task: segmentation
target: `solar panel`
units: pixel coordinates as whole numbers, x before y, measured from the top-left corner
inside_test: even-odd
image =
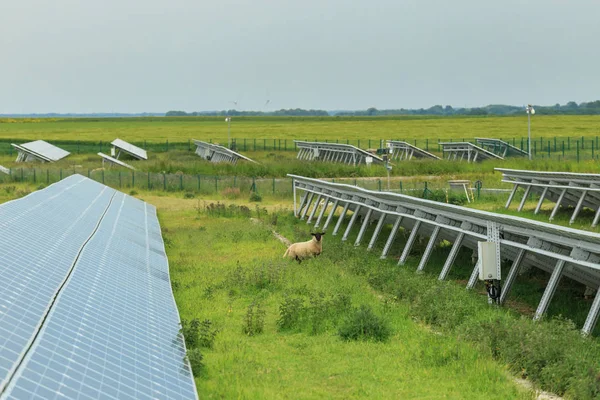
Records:
[[[392,149],[392,154],[390,158],[394,160],[409,160],[413,158],[435,159],[439,160],[441,158],[409,143],[404,141],[388,140],[387,142],[389,147]]]
[[[136,169],[132,166],[121,161],[117,159],[100,152],[99,151],[98,155],[102,157],[103,164],[103,166],[105,162],[108,162],[109,164],[113,164],[134,170]]]
[[[117,138],[110,143],[119,150],[118,154],[117,154],[116,158],[118,158],[121,151],[122,151],[138,159],[147,160],[147,152],[143,149],[122,140]]]
[[[16,162],[31,161],[54,162],[59,160],[69,155],[69,152],[53,145],[42,140],[25,143],[20,145],[10,144],[17,149],[18,154]]]
[[[0,206],[0,246],[2,257],[0,272],[0,399],[61,398],[175,398],[182,399],[197,398],[195,386],[188,364],[184,361],[185,347],[179,331],[179,318],[170,285],[167,259],[154,207],[79,175],[74,175],[56,184],[18,200]]]
[[[339,162],[351,165],[365,164],[368,159],[375,163],[383,163],[383,159],[371,153],[352,145],[346,144],[300,141],[296,140],[294,141],[299,150],[297,160],[316,161]]]
[[[512,156],[527,156],[528,153],[517,147],[512,145],[505,141],[499,139],[489,138],[475,138],[478,145],[483,148],[492,152],[504,158]]]
[[[197,140],[193,140],[195,145],[197,146],[196,153],[199,156],[214,163],[223,162],[229,162],[235,165],[240,159],[254,163],[257,162],[241,154],[229,149],[222,146]]]
[[[469,142],[449,142],[443,143],[439,142],[443,149],[444,156],[447,160],[458,161],[466,160],[468,162],[473,162],[482,161],[486,159],[503,159],[503,157]]]

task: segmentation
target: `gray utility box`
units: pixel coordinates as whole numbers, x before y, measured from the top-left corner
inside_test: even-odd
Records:
[[[478,242],[479,273],[479,280],[500,280],[500,266],[498,265],[497,250],[497,243],[493,242]]]

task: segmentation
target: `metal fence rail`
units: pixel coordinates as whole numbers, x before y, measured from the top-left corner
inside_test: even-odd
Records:
[[[569,224],[574,222],[583,207],[593,209],[596,213],[591,226],[596,227],[600,219],[600,174],[532,171],[495,168],[495,170],[503,173],[503,182],[512,183],[514,186],[505,207],[508,209],[519,187],[523,187],[525,191],[517,210],[521,211],[530,192],[541,195],[533,214],[538,214],[543,203],[546,199],[556,203],[549,218],[551,222],[560,207],[573,206],[574,210]]]
[[[578,281],[593,289],[600,287],[600,235],[592,233],[511,216],[476,210],[393,193],[371,191],[348,185],[338,184],[289,174],[293,181],[295,214],[323,230],[333,226],[333,236],[337,235],[346,216],[351,212],[352,216],[341,238],[346,241],[357,220],[357,215],[362,217],[355,246],[361,245],[367,225],[378,221],[372,236],[368,241],[367,250],[373,249],[384,224],[394,224],[385,244],[380,258],[386,258],[400,227],[411,231],[398,263],[404,264],[417,237],[429,237],[429,241],[419,263],[418,271],[425,269],[433,249],[442,239],[454,243],[439,276],[440,280],[446,279],[460,248],[465,247],[476,250],[478,241],[487,241],[494,231],[499,231],[499,239],[502,257],[513,262],[508,275],[504,281],[500,301],[504,303],[521,268],[530,266],[549,272],[551,276],[534,316],[536,320],[544,315],[562,276]],[[598,290],[582,330],[586,334],[590,334],[596,323],[600,309],[600,295]],[[466,288],[473,288],[477,282],[479,265],[475,265]],[[299,190],[304,192],[298,203],[296,194]],[[335,213],[341,209],[339,216],[334,225]]]

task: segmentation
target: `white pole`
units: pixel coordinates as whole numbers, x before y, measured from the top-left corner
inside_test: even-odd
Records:
[[[230,130],[231,121],[231,117],[229,117],[227,118],[228,124],[228,148],[231,148]]]
[[[528,146],[529,160],[533,159],[532,158],[531,149],[531,107],[529,106],[527,110],[528,118]]]

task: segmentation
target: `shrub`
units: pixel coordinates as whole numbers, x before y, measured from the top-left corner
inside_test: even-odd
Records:
[[[242,330],[244,334],[250,336],[254,336],[263,332],[264,330],[264,324],[265,312],[262,308],[260,304],[253,302],[248,306],[246,314],[244,318],[244,322]]]
[[[226,188],[221,192],[222,196],[228,199],[236,199],[240,198],[241,194],[240,189],[236,187],[230,187]]]
[[[217,334],[218,333],[218,329],[212,327],[212,320],[206,319],[201,322],[199,329],[198,344],[199,346],[208,348],[212,348]]]
[[[198,376],[202,371],[204,366],[203,359],[203,355],[199,349],[191,349],[186,352],[186,357],[189,362],[192,369],[193,376]]]
[[[129,195],[134,196],[138,194],[139,193],[135,190],[131,190],[129,193]]]
[[[181,327],[180,332],[183,334],[187,348],[192,349],[196,347],[198,343],[199,332],[200,328],[200,321],[195,318],[190,322],[186,320],[181,320]]]
[[[363,340],[386,341],[391,334],[391,329],[388,322],[384,319],[376,315],[368,305],[361,305],[359,308],[355,309],[351,315],[347,318],[337,332],[343,340]]]
[[[262,196],[257,192],[251,192],[249,199],[249,201],[254,202],[258,202],[262,201]]]
[[[280,315],[277,321],[277,325],[280,330],[284,330],[291,329],[297,327],[300,320],[304,311],[304,303],[303,299],[299,298],[290,297],[286,296],[286,297],[279,307],[279,313]]]
[[[184,194],[184,198],[187,199],[191,199],[195,198],[195,197],[194,193],[190,192],[187,192]]]

